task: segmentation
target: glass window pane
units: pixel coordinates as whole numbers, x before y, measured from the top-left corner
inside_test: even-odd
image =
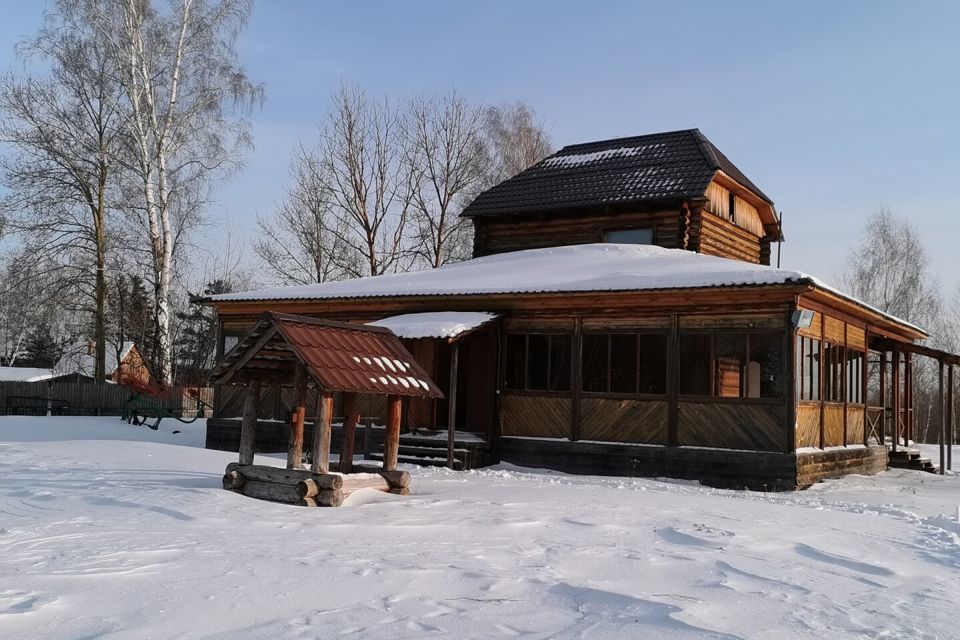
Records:
[[[526,341],[526,335],[522,334],[512,334],[507,336],[505,362],[505,384],[508,389],[524,389],[525,367]]]
[[[653,244],[653,228],[643,228],[639,229],[610,230],[604,233],[604,241],[608,243],[631,244],[641,244],[648,245]]]
[[[528,339],[527,376],[527,388],[531,390],[548,390],[548,384],[549,336],[545,335],[529,334]]]
[[[637,334],[611,334],[610,339],[610,391],[616,393],[636,393],[637,381]]]
[[[710,335],[702,334],[682,334],[679,339],[679,393],[686,395],[710,395]]]
[[[583,336],[582,373],[582,383],[584,391],[595,392],[607,392],[608,362],[608,335],[587,334]]]
[[[750,335],[750,367],[759,366],[759,389],[752,388],[756,381],[750,380],[749,397],[776,398],[783,398],[783,335],[776,333],[755,333]]]
[[[714,384],[713,395],[720,397],[742,397],[744,390],[743,377],[746,353],[746,334],[717,334],[714,339]]]
[[[649,394],[666,394],[667,349],[668,339],[667,335],[641,334],[639,338],[639,392]]]
[[[820,401],[820,381],[822,369],[821,354],[820,355],[821,345],[821,341],[816,339],[810,339],[810,352],[808,356],[810,363],[810,384],[809,399],[816,401]]]
[[[549,384],[548,389],[554,391],[570,391],[570,370],[572,337],[568,335],[550,335],[549,339],[550,347],[550,361]]]

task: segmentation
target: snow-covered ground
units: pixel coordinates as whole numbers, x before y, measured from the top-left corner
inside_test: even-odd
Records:
[[[158,433],[111,418],[4,418],[0,419],[0,638],[19,638],[428,638],[959,638],[956,609],[960,596],[960,478],[905,471],[824,483],[802,493],[768,494],[714,490],[687,483],[571,476],[501,468],[466,473],[416,469],[411,497],[377,494],[340,509],[306,509],[256,501],[220,489],[222,469],[235,455],[202,449],[203,426],[164,422]]]

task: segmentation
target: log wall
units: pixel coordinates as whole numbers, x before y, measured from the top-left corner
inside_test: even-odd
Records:
[[[502,218],[489,218],[479,217],[474,219],[474,257],[526,249],[603,242],[605,230],[648,227],[654,229],[654,244],[669,248],[684,248],[683,213],[679,206],[673,210],[644,212],[600,213],[585,212],[575,215],[563,215]]]
[[[704,211],[699,218],[700,223],[698,251],[703,254],[731,258],[757,264],[761,262],[761,250],[760,237],[715,214]]]
[[[876,446],[854,448],[796,454],[796,485],[801,488],[809,486],[825,479],[838,478],[851,473],[866,475],[872,475],[887,470],[888,453],[885,446]]]

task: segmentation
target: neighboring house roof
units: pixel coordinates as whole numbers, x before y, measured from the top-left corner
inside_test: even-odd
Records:
[[[411,313],[394,316],[367,323],[371,326],[376,326],[388,328],[398,337],[410,339],[435,338],[445,338],[449,340],[453,340],[463,335],[468,334],[497,318],[499,314],[486,312],[464,312],[456,311],[442,312]]]
[[[273,288],[209,296],[211,302],[290,300],[311,300],[416,296],[482,295],[520,293],[550,293],[626,291],[793,284],[810,284],[840,296],[903,325],[915,328],[907,322],[884,313],[833,288],[816,278],[803,272],[648,245],[597,243],[526,250],[481,257],[432,269],[316,284]]]
[[[52,370],[48,368],[16,367],[2,366],[0,369],[0,381],[36,382],[45,381],[54,377]]]
[[[696,128],[566,146],[558,152],[507,180],[483,192],[461,214],[468,217],[542,212],[573,208],[591,207],[657,200],[680,200],[703,197],[717,172],[721,171],[771,205],[772,201]]]
[[[291,378],[297,361],[303,364],[323,390],[329,392],[350,392],[430,398],[443,398],[442,393],[394,334],[386,328],[346,323],[270,312],[265,312],[254,326],[223,359],[211,375],[211,382],[220,384],[251,379]]]
[[[54,376],[60,376],[78,374],[93,378],[95,374],[95,356],[89,353],[88,341],[78,342],[66,349],[63,355],[53,368]],[[105,371],[108,378],[118,369],[118,363],[123,361],[130,353],[134,346],[134,342],[125,342],[120,350],[119,361],[116,345],[108,343],[106,347],[105,360]]]

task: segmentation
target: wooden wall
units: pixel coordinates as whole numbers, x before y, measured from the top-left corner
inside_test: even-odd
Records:
[[[507,436],[550,438],[569,438],[571,434],[571,399],[566,397],[519,394],[505,392],[502,396],[502,435]]]
[[[797,401],[795,442],[796,448],[823,447],[839,447],[855,444],[865,444],[865,405],[837,402]],[[820,309],[807,309],[814,312],[810,326],[797,329],[798,336],[808,337],[867,353],[867,334],[865,326],[847,319],[826,314]],[[821,380],[820,398],[824,397],[823,383],[825,370],[821,370]]]
[[[603,242],[604,231],[628,228],[650,227],[654,229],[654,244],[669,248],[684,248],[684,213],[679,207],[674,210],[643,212],[609,213],[582,213],[578,215],[526,216],[521,214],[514,218],[474,218],[474,257],[526,249]]]
[[[664,445],[668,444],[667,431],[667,420],[668,406],[666,400],[643,400],[600,398],[589,397],[581,399],[580,414],[580,439],[585,440]]]
[[[680,445],[760,451],[783,451],[786,434],[785,410],[782,403],[751,402],[714,400],[706,401],[680,399],[678,409],[678,436]]]

